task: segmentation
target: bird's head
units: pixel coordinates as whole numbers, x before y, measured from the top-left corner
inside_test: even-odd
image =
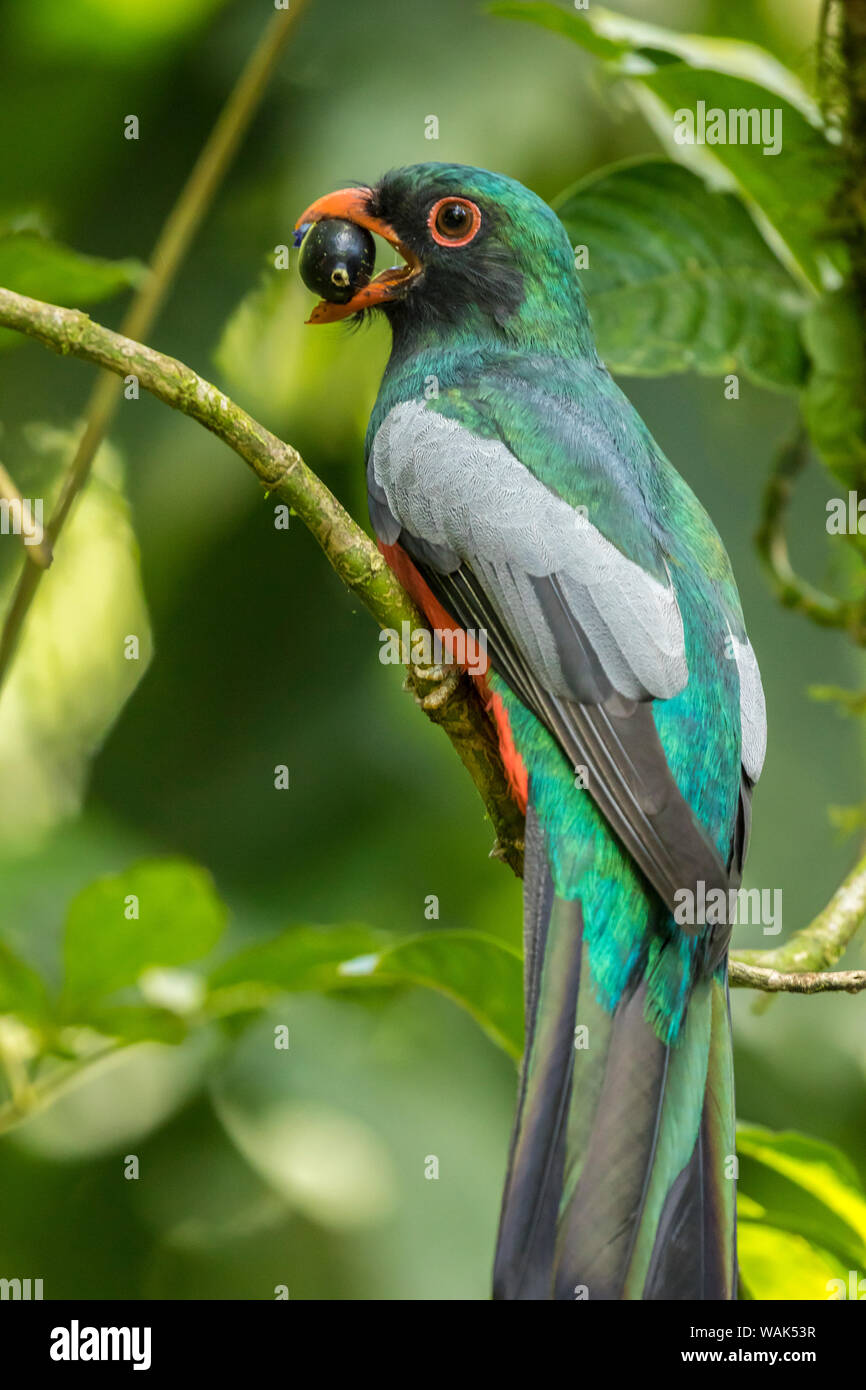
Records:
[[[346,303],[320,302],[312,312],[310,323],[330,322],[375,309],[384,310],[397,338],[447,329],[545,346],[569,344],[588,333],[586,312],[567,232],[551,208],[527,188],[509,177],[468,166],[427,163],[391,171],[375,187],[351,186],[316,200],[298,219],[295,232],[302,234],[310,224],[331,218],[348,220],[383,238],[401,255],[403,263],[384,271],[358,289]]]

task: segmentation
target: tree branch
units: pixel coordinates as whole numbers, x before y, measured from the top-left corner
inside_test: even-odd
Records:
[[[809,994],[824,992],[843,992],[856,993],[866,989],[866,970],[857,970],[838,972],[821,972],[789,973],[749,966],[732,959],[729,966],[729,979],[732,987],[746,987],[769,993],[783,992]]]
[[[249,465],[268,493],[275,493],[293,509],[315,537],[338,576],[355,593],[381,627],[399,630],[405,621],[415,630],[427,624],[388,568],[375,545],[292,446],[285,444],[215,387],[179,361],[94,322],[82,311],[65,309],[0,289],[0,324],[30,336],[57,353],[74,355],[121,376],[134,375],[146,390],[171,407],[191,417],[230,446]],[[493,853],[504,860],[519,876],[522,872],[523,818],[509,791],[493,727],[470,680],[447,667],[409,670],[408,683],[425,713],[446,732],[484,799],[498,839]]]
[[[827,905],[809,925],[793,935],[783,946],[771,951],[737,951],[731,957],[729,971],[730,984],[735,987],[745,986],[771,992],[783,991],[813,993],[829,990],[857,991],[866,987],[866,971],[850,971],[831,974],[824,973],[839,960],[866,918],[866,855],[864,855],[834,894]]]

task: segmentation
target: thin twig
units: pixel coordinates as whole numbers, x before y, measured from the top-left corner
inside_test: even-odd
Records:
[[[866,918],[866,855],[864,855],[833,895],[826,907],[804,928],[797,932],[782,946],[771,951],[738,951],[732,955],[729,966],[729,977],[732,987],[748,987],[768,993],[787,992],[809,994],[830,991],[858,992],[866,987],[866,971],[858,970],[830,972],[829,968],[839,960]]]
[[[823,593],[798,575],[791,564],[786,531],[787,518],[796,480],[808,461],[808,443],[805,431],[799,430],[795,437],[780,447],[763,492],[760,523],[755,538],[756,547],[766,566],[778,599],[784,606],[801,613],[821,626],[846,630],[858,645],[866,645],[866,604],[862,601],[847,601]]]
[[[99,1046],[91,1053],[69,1064],[58,1064],[44,1077],[29,1084],[26,1092],[14,1095],[12,1099],[0,1106],[0,1136],[27,1120],[34,1113],[72,1089],[98,1065],[117,1055],[130,1044],[113,1041],[103,1046]]]
[[[250,57],[215,124],[157,240],[150,262],[150,272],[120,325],[123,336],[140,339],[147,336],[179,268],[249,125],[306,0],[295,0],[290,8],[275,13],[260,43]],[[104,375],[96,381],[86,411],[84,429],[45,531],[49,555],[53,549],[74,503],[86,483],[96,453],[111,424],[121,392],[121,383],[114,375]],[[8,673],[25,620],[44,573],[37,563],[24,566],[0,635],[0,687]]]
[[[866,989],[866,970],[856,970],[837,972],[820,972],[788,973],[746,965],[732,959],[729,968],[729,979],[732,987],[746,987],[769,993],[780,992],[810,994],[825,992],[841,992],[856,993]]]

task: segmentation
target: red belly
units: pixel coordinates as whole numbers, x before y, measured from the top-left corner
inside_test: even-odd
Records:
[[[490,690],[487,678],[485,657],[477,649],[466,634],[458,649],[466,652],[476,669],[471,676],[496,727],[499,747],[510,790],[521,810],[525,813],[528,797],[528,780],[525,766],[514,744],[508,715],[499,695]],[[448,613],[433,593],[407,553],[398,545],[387,546],[380,542],[379,548],[389,566],[401,584],[424,614],[430,626],[441,634],[446,650],[448,646],[448,634],[462,633],[461,626]],[[483,673],[477,673],[477,669],[483,662],[485,666]],[[480,657],[476,663],[473,656]]]

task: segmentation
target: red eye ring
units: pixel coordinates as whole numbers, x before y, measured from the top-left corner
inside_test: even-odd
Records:
[[[475,203],[464,197],[452,196],[440,199],[431,208],[428,218],[428,227],[435,242],[442,246],[457,248],[467,245],[476,237],[481,225],[481,211]],[[468,230],[456,237],[450,236],[439,228],[438,223],[440,216],[444,209],[453,205],[469,212],[470,218]]]

